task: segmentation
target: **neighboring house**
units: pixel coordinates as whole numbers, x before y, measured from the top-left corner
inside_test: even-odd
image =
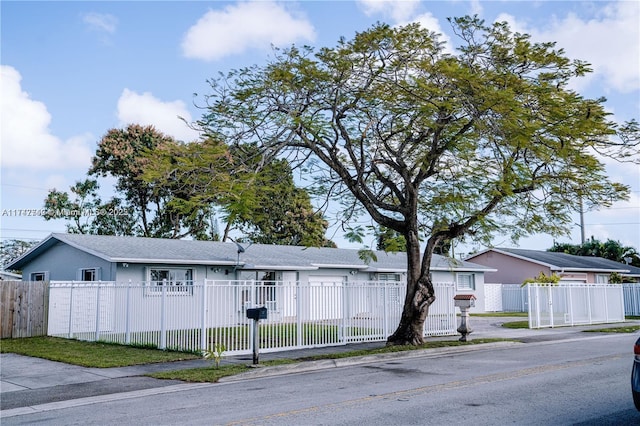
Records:
[[[165,284],[176,286],[211,280],[247,280],[320,283],[347,283],[355,281],[395,281],[402,282],[406,280],[406,257],[404,253],[376,252],[377,260],[367,264],[360,259],[356,249],[315,248],[309,247],[225,243],[221,242],[55,233],[49,236],[19,258],[6,265],[6,269],[22,270],[23,280],[147,282],[153,285]],[[472,263],[434,255],[431,268],[433,282],[456,283],[457,293],[474,294],[478,300],[475,311],[483,311],[484,274],[494,269]]]
[[[640,283],[640,268],[597,257],[579,256],[563,253],[521,249],[503,248],[492,248],[480,252],[466,258],[467,261],[493,268],[494,270],[485,273],[485,282],[489,283],[512,284],[522,284],[526,279],[535,277],[542,273],[548,276],[554,273],[560,276],[562,283],[608,283],[612,273],[616,273]]]
[[[22,275],[5,271],[6,270],[0,270],[0,280],[7,281],[21,281],[22,279]]]

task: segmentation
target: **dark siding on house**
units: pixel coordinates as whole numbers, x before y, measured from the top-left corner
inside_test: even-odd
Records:
[[[37,272],[48,272],[48,279],[56,281],[69,281],[78,279],[78,269],[85,268],[101,268],[100,280],[105,281],[109,281],[114,279],[113,275],[114,273],[111,263],[91,254],[81,251],[66,244],[59,242],[24,266],[22,272],[23,280],[29,280],[32,273]]]

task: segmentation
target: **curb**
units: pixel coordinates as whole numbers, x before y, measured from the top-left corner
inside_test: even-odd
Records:
[[[375,355],[371,355],[312,361],[305,361],[297,363],[274,366],[265,366],[259,367],[247,372],[221,378],[218,383],[234,382],[259,378],[281,375],[294,374],[350,366],[373,363],[393,359],[405,359],[423,357],[431,358],[435,357],[444,356],[455,353],[462,353],[504,347],[523,345],[525,343],[507,341],[503,342],[486,343],[475,345],[446,347],[404,351],[393,352]]]

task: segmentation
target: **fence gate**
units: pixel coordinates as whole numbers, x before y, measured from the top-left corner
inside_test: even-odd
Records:
[[[538,328],[594,324],[598,323],[625,322],[623,290],[622,285],[592,284],[566,284],[562,285],[544,284],[531,284],[527,285],[529,305],[529,328]]]

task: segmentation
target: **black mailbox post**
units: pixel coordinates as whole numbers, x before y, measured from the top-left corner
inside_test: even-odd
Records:
[[[259,363],[259,320],[262,319],[267,319],[267,315],[268,309],[265,307],[260,307],[258,308],[248,308],[246,311],[246,315],[248,319],[253,319],[253,364],[256,365]]]

